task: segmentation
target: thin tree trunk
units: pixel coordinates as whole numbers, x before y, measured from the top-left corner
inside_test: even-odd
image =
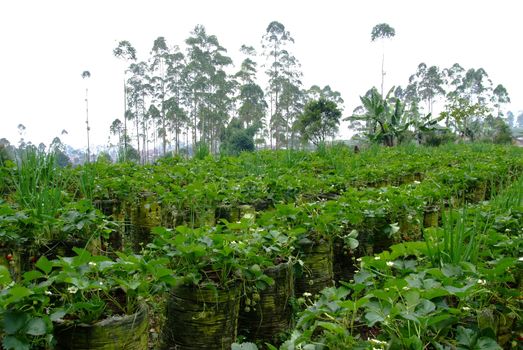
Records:
[[[145,113],[145,96],[143,91],[142,94],[142,129],[143,133],[142,146],[142,151],[144,155],[143,158],[143,164],[147,163],[148,158],[147,149],[146,151],[147,137],[147,125]]]
[[[140,146],[139,127],[139,123],[138,110],[137,101],[135,100],[136,107],[135,109],[136,113],[135,118],[135,124],[136,130],[137,136],[136,134],[137,140],[137,152],[140,158]],[[141,161],[139,158],[139,162]]]
[[[382,39],[382,57],[381,74],[381,94],[383,98],[384,94],[384,78],[385,74],[384,69],[384,42]]]
[[[162,116],[162,151],[164,157],[166,153],[166,135],[167,131],[165,121],[165,116]]]
[[[124,146],[123,161],[126,162],[127,158],[127,125],[126,121],[127,113],[127,95],[126,88],[125,75],[124,78],[123,82],[124,90]]]
[[[197,139],[197,103],[196,99],[195,92],[193,93],[194,98],[193,115],[193,137],[192,154],[196,153],[195,152],[196,145]]]
[[[186,158],[190,157],[189,156],[189,129],[187,126],[186,131],[186,150],[187,150],[186,154]]]
[[[175,144],[175,154],[178,155],[179,153],[179,127],[177,124],[177,129],[175,131],[175,135],[176,139]]]
[[[87,163],[91,162],[90,161],[90,147],[89,132],[90,128],[89,127],[88,108],[88,88],[86,88],[86,96],[85,100],[86,104],[86,122],[87,140]]]
[[[155,124],[155,120],[153,120],[153,151],[154,158],[157,158],[157,128],[154,124]]]
[[[179,120],[175,119],[174,124],[175,129],[174,130],[174,138],[175,136],[174,143],[175,145],[174,150],[174,154],[176,154],[177,156],[179,149],[179,128],[178,121]]]

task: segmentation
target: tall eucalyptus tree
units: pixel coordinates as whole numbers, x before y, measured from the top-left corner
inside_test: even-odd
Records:
[[[159,113],[154,110],[151,111],[154,117],[153,120],[158,120],[159,122],[158,128],[155,130],[162,138],[162,154],[165,155],[166,153],[168,122],[166,116],[165,100],[168,98],[167,93],[167,75],[168,61],[170,57],[170,53],[164,37],[159,37],[154,41],[151,53],[151,63],[149,68],[151,72],[151,78],[153,102]]]
[[[292,138],[293,123],[298,116],[303,105],[303,94],[301,90],[301,76],[300,65],[297,59],[287,50],[287,46],[294,42],[290,32],[286,30],[284,25],[276,21],[272,21],[268,26],[262,40],[262,45],[267,62],[266,67],[266,73],[269,79],[268,93],[270,104],[269,136],[271,148],[275,139],[276,148],[280,148],[284,143],[288,147]]]
[[[501,111],[502,105],[509,103],[510,103],[510,98],[507,90],[506,89],[503,85],[500,84],[495,87],[493,91],[492,101],[494,105],[494,106],[497,110],[497,116],[502,118],[503,114]]]
[[[490,99],[490,95],[492,92],[492,82],[488,75],[486,71],[482,68],[476,69],[472,68],[467,70],[461,81],[461,84],[457,87],[456,92],[462,97],[467,98],[470,102],[475,103],[486,104]]]
[[[491,114],[491,107],[489,104],[492,99],[492,82],[489,78],[485,70],[483,68],[466,70],[457,63],[443,71],[447,82],[448,89],[445,109],[441,114],[445,120],[446,126],[455,130],[463,139],[466,138],[473,140],[477,138],[480,131],[480,126],[487,116]]]
[[[238,103],[238,120],[241,126],[246,129],[250,128],[254,128],[254,135],[263,129],[265,123],[264,118],[268,106],[266,102],[263,90],[256,82],[257,64],[252,58],[257,54],[253,47],[242,45],[240,51],[247,56],[243,61],[239,70],[234,77],[238,82],[238,95],[236,99]]]
[[[136,50],[128,40],[124,40],[119,42],[117,46],[113,51],[113,55],[117,58],[121,59],[126,63],[129,61],[136,61]],[[127,117],[127,99],[126,92],[127,94],[126,79],[126,73],[127,69],[124,69],[123,87],[124,91],[124,145],[123,160],[126,161],[127,151],[127,139],[128,141],[127,132],[127,125],[126,121]]]
[[[174,137],[173,141],[175,146],[174,152],[178,155],[180,147],[180,136],[184,127],[187,128],[189,122],[186,111],[184,109],[184,94],[183,92],[186,87],[186,82],[184,79],[184,72],[186,63],[184,55],[176,45],[170,52],[167,57],[167,76],[166,87],[171,97],[166,102],[166,118],[171,121],[170,130],[173,133]]]
[[[385,43],[385,39],[391,38],[395,36],[395,29],[386,23],[381,23],[374,26],[371,32],[371,41],[373,42],[377,40],[381,39],[382,45],[382,53],[381,76],[381,94],[383,97],[384,91],[384,78],[386,73],[384,69],[385,53],[385,49],[384,47]]]
[[[428,67],[425,63],[420,63],[415,74],[411,75],[409,79],[409,91],[416,94],[420,101],[425,101],[427,104],[428,113],[432,113],[434,101],[440,96],[445,96],[446,92],[444,88],[444,82],[443,74],[437,66],[432,66]]]
[[[306,91],[306,95],[307,101],[315,100],[319,100],[321,98],[336,103],[337,107],[340,111],[344,111],[342,106],[344,102],[343,98],[341,97],[341,93],[337,91],[332,89],[328,84],[322,88],[317,85],[313,85]]]
[[[193,134],[193,148],[198,140],[205,143],[210,144],[212,151],[217,151],[219,131],[224,128],[228,118],[228,114],[232,105],[231,95],[233,91],[233,84],[223,69],[232,64],[232,60],[226,54],[226,50],[220,45],[216,36],[207,34],[203,26],[197,25],[186,42],[187,46],[187,63],[184,76],[188,85],[188,92],[186,96],[190,102]],[[200,134],[197,136],[197,129]]]
[[[141,160],[145,162],[147,159],[146,149],[147,137],[147,123],[146,102],[145,97],[150,94],[151,88],[148,81],[149,79],[147,73],[148,66],[144,61],[137,63],[133,63],[128,67],[131,75],[127,82],[127,93],[129,109],[126,117],[134,121],[136,132],[137,148],[138,154],[141,155],[140,148],[140,136],[142,136],[143,140]],[[142,133],[140,133],[140,125],[142,128]]]
[[[124,127],[123,129],[123,124],[120,119],[117,118],[111,123],[110,128],[110,133],[118,137],[118,149],[121,147],[123,142],[122,138]]]
[[[508,111],[507,114],[507,118],[506,116],[507,123],[510,128],[514,128],[515,126],[515,117],[512,111]]]

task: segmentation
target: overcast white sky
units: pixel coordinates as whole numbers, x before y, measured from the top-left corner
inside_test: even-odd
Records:
[[[483,67],[495,84],[502,83],[507,89],[512,101],[508,108],[514,111],[523,110],[523,62],[521,58],[521,43],[523,32],[521,21],[522,6],[519,1],[509,0],[486,1],[448,0],[385,0],[381,1],[313,0],[222,0],[178,1],[142,0],[94,0],[84,1],[18,0],[0,2],[0,138],[5,137],[15,144],[19,139],[17,125],[21,123],[27,127],[25,138],[36,144],[43,142],[47,144],[64,129],[70,133],[61,140],[76,147],[85,147],[85,83],[81,77],[82,71],[89,70],[92,76],[89,82],[89,109],[92,144],[106,144],[110,123],[123,115],[122,63],[113,57],[112,50],[119,40],[128,40],[137,48],[139,59],[146,59],[156,37],[164,35],[170,45],[182,44],[196,24],[203,24],[209,34],[216,35],[238,67],[241,62],[238,50],[242,44],[254,45],[260,51],[260,42],[267,26],[273,19],[283,23],[296,40],[291,52],[301,61],[304,86],[328,84],[345,98],[345,117],[358,105],[358,96],[380,83],[381,45],[370,41],[370,31],[375,24],[386,22],[396,29],[396,35],[386,46],[386,90],[393,85],[405,84],[420,62],[445,68],[458,61],[466,69]]]

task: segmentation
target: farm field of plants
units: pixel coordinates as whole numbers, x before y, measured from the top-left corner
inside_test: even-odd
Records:
[[[523,347],[523,148],[471,143],[432,147],[410,146],[386,147],[372,146],[357,152],[346,146],[319,147],[316,151],[283,150],[242,153],[238,156],[173,157],[163,158],[152,164],[94,162],[73,168],[58,166],[55,154],[26,147],[14,161],[6,161],[0,168],[0,330],[3,349],[440,349],[515,349]]]

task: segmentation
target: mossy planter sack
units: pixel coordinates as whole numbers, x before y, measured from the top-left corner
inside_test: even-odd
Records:
[[[414,213],[410,215],[406,214],[402,215],[398,218],[399,231],[400,241],[394,243],[399,243],[403,241],[412,241],[421,239],[422,234],[421,233],[421,218],[419,218]]]
[[[254,208],[257,212],[264,211],[265,211],[271,208],[274,208],[274,203],[272,199],[270,198],[257,198],[259,199],[254,199],[252,202],[252,204]]]
[[[424,208],[423,227],[438,227],[439,225],[440,210],[438,206],[428,206]]]
[[[352,279],[357,268],[355,259],[357,258],[357,250],[353,250],[346,246],[345,241],[340,237],[335,237],[333,245],[333,271],[334,279],[337,283],[340,281],[345,281],[347,282]]]
[[[184,220],[183,213],[174,205],[163,202],[160,209],[161,215],[161,226],[168,228],[174,228],[184,224]]]
[[[121,204],[119,200],[115,199],[101,199],[99,200],[94,200],[93,203],[95,207],[101,211],[104,215],[109,216],[117,215],[117,214],[120,210]]]
[[[368,233],[370,236],[373,248],[372,247],[373,254],[377,254],[382,252],[390,248],[393,243],[393,240],[391,236],[386,230],[390,228],[390,223],[386,217],[369,217],[364,219],[364,224],[366,227],[362,230],[362,234]]]
[[[124,226],[125,220],[125,215],[123,206],[121,201],[114,199],[104,199],[102,200],[96,200],[93,204],[105,215],[120,223]],[[102,238],[102,251],[103,251],[114,256],[114,252],[121,251],[123,248],[123,230],[115,229],[110,233],[108,238]]]
[[[182,225],[193,228],[201,227],[206,225],[210,225],[214,226],[216,220],[215,217],[215,209],[203,209],[199,210],[195,208],[182,207],[178,207],[175,205],[169,205],[162,202],[160,212],[160,217],[161,226],[169,228],[173,228]]]
[[[161,225],[161,215],[159,205],[157,201],[157,196],[151,192],[145,192],[140,194],[135,204],[131,208],[130,214],[131,222],[131,239],[133,250],[139,252],[146,244],[150,242],[151,236],[151,228]]]
[[[480,202],[485,200],[487,193],[487,181],[485,180],[480,180],[473,183],[468,190],[466,196],[467,201],[474,203]]]
[[[333,286],[334,275],[333,274],[333,246],[331,240],[322,239],[320,242],[303,242],[299,244],[300,254],[299,258],[303,263],[299,272],[296,273],[295,284],[295,295],[300,298],[306,292],[316,294],[324,288]]]
[[[510,313],[498,317],[497,322],[498,323],[497,334],[496,335],[498,344],[505,348],[508,348],[509,343],[512,338],[514,338],[514,334],[516,329],[517,315],[514,313]]]
[[[287,262],[265,269],[264,274],[270,277],[274,280],[274,284],[252,295],[248,295],[242,299],[240,309],[238,329],[239,334],[246,337],[251,342],[257,341],[268,342],[275,344],[278,340],[278,336],[289,330],[292,322],[292,312],[290,303],[290,299],[294,296],[294,290],[293,267],[291,263]]]
[[[390,227],[389,223],[385,217],[370,216],[365,218],[358,228],[359,234],[358,236],[360,256],[376,254],[388,249],[393,243],[392,237],[385,231]]]
[[[163,331],[163,349],[181,350],[186,349],[225,349],[229,350],[236,339],[240,301],[240,286],[236,284],[227,289],[220,289],[207,287],[189,286],[180,286],[173,289],[170,294],[167,303],[167,316]]]
[[[57,341],[56,350],[63,350],[143,350],[148,348],[148,313],[146,305],[141,305],[138,311],[132,315],[116,316],[103,320],[91,325],[83,324],[55,323],[54,330],[54,334]]]
[[[517,322],[518,316],[514,311],[510,312],[506,310],[502,313],[497,312],[493,304],[491,306],[478,311],[477,318],[471,319],[471,325],[477,327],[481,330],[489,329],[495,332],[495,337],[497,342],[503,349],[514,348],[514,346],[511,347],[510,341],[516,337],[517,331]]]
[[[247,214],[251,214],[255,215],[256,211],[254,207],[250,205],[221,205],[216,208],[214,212],[215,220],[216,224],[218,224],[222,218],[230,222],[235,222],[239,221],[243,216]]]

